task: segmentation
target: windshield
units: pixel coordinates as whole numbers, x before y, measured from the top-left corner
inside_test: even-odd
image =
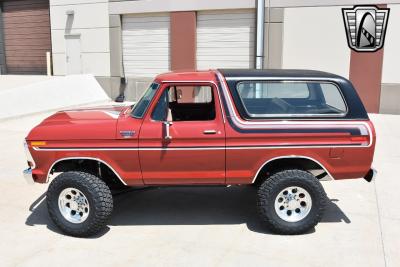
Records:
[[[152,99],[157,91],[158,87],[159,89],[159,84],[155,83],[152,83],[142,96],[140,99],[133,108],[132,115],[133,117],[138,118],[143,118],[144,115]]]

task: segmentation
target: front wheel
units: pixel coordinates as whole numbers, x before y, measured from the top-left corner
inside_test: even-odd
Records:
[[[274,232],[280,234],[301,234],[307,232],[317,224],[321,219],[325,209],[327,198],[326,194],[320,182],[311,173],[300,170],[284,170],[273,175],[264,181],[259,188],[258,193],[258,211],[263,222]]]
[[[113,208],[113,201],[110,189],[105,183],[94,175],[83,172],[77,172],[66,172],[61,174],[54,179],[50,185],[47,192],[47,204],[50,217],[53,221],[63,232],[72,236],[84,237],[93,235],[97,233],[105,226],[111,215]]]

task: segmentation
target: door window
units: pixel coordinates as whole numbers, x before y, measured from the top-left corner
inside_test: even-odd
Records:
[[[166,89],[161,96],[152,114],[152,119],[158,121],[163,121],[167,120],[174,121],[207,121],[214,120],[216,115],[215,110],[215,99],[213,94],[213,90],[211,86],[202,86],[180,85],[178,86],[171,86]]]

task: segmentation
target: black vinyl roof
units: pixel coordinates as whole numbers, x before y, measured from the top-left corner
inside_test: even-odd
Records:
[[[272,78],[276,77],[283,78],[303,78],[334,79],[345,79],[338,75],[326,72],[313,70],[293,69],[233,69],[218,69],[226,78],[253,77],[265,77]]]
[[[349,80],[341,76],[326,72],[312,70],[290,69],[265,69],[261,70],[255,69],[218,69],[227,81],[228,87],[231,92],[238,107],[240,107],[240,102],[238,99],[236,90],[238,82],[245,80],[250,80],[254,79],[261,80],[264,78],[274,80],[275,77],[278,80],[289,80],[293,79],[300,80],[315,80],[332,82],[338,85],[344,97],[348,107],[348,113],[341,119],[358,119],[367,120],[368,116],[364,107],[355,89]]]

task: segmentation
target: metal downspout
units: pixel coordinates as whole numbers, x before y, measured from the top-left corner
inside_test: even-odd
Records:
[[[256,25],[257,29],[256,44],[256,69],[263,69],[264,61],[264,42],[265,12],[265,0],[257,0],[257,12]]]

